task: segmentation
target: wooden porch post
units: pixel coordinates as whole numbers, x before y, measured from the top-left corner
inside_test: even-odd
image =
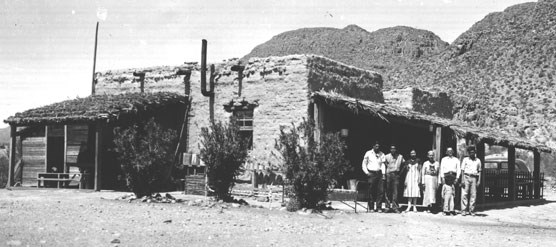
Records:
[[[14,177],[16,158],[16,136],[16,132],[17,128],[16,125],[10,125],[10,138],[11,136],[10,143],[10,152],[8,174],[8,180],[7,187],[12,187],[14,184]]]
[[[435,150],[435,160],[439,161],[439,163],[442,156],[442,127],[440,126],[436,126],[435,128],[434,141],[433,145]]]
[[[481,161],[481,173],[480,180],[481,178],[481,183],[478,189],[479,204],[480,203],[485,203],[485,174],[485,142],[481,140],[477,140],[479,141],[476,141],[476,154],[477,158]]]
[[[508,188],[509,198],[512,202],[516,200],[517,189],[516,191],[515,169],[516,153],[515,146],[509,146],[508,149]]]
[[[48,125],[45,125],[45,137],[44,141],[45,147],[44,166],[44,172],[48,172],[48,134]]]
[[[103,128],[102,124],[98,123],[96,124],[95,133],[95,166],[94,185],[94,189],[95,191],[99,191],[101,190],[101,186],[102,158],[102,134]]]
[[[323,128],[323,111],[322,106],[320,103],[314,102],[313,105],[313,111],[314,115],[313,115],[315,126],[315,131],[314,135],[315,141],[319,142],[320,140],[321,132]]]
[[[429,127],[429,132],[433,133],[432,134],[431,146],[430,150],[433,150],[434,151],[436,147],[435,141],[436,139],[435,133],[435,129],[434,125],[430,124]]]
[[[540,199],[540,194],[542,182],[540,180],[540,153],[538,150],[534,150],[536,151],[533,151],[534,155],[534,168],[533,172],[534,190],[534,199]]]
[[[64,125],[64,153],[63,162],[64,172],[69,172],[69,170],[67,166],[67,152],[68,130],[68,126],[66,125]]]

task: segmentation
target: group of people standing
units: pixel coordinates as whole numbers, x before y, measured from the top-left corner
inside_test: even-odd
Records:
[[[403,155],[399,154],[395,145],[390,146],[390,153],[386,155],[380,151],[380,144],[376,142],[372,149],[365,153],[362,164],[362,170],[368,176],[369,188],[369,211],[382,212],[382,200],[385,199],[388,211],[399,213],[398,195],[401,176],[405,176],[403,195],[409,201],[405,212],[417,211],[417,202],[423,191],[423,205],[428,206],[427,212],[433,212],[437,201],[437,192],[440,192],[442,200],[442,210],[444,215],[455,215],[454,204],[454,198],[456,194],[456,183],[461,180],[462,193],[461,208],[462,215],[475,215],[475,204],[478,187],[480,183],[481,167],[481,162],[476,156],[475,146],[467,148],[468,156],[461,161],[455,156],[452,148],[446,149],[446,156],[441,159],[440,163],[435,159],[433,150],[427,152],[427,161],[421,163],[415,150],[410,150],[409,157],[406,161]]]

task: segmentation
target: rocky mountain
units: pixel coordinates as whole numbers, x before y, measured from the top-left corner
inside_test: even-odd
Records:
[[[383,75],[385,90],[400,88],[414,87],[431,92],[447,92],[453,102],[453,117],[478,126],[492,127],[516,133],[536,141],[556,148],[556,0],[541,0],[537,2],[514,5],[501,12],[491,13],[475,24],[449,45],[431,32],[407,27],[392,27],[369,32],[353,24],[343,29],[327,28],[307,28],[285,32],[254,48],[243,60],[256,56],[260,57],[298,53],[309,53],[320,54],[345,63],[379,72]]]
[[[513,5],[502,12],[491,13],[462,34],[444,51],[422,59],[416,63],[402,66],[391,72],[386,85],[393,88],[412,86],[434,90],[449,92],[454,100],[454,117],[478,125],[512,130],[539,142],[544,143],[556,148],[556,0],[545,1]]]
[[[341,62],[381,73],[386,82],[391,71],[400,66],[412,64],[419,59],[435,54],[445,49],[449,45],[432,32],[403,26],[392,27],[370,32],[356,25],[350,25],[342,29],[332,28],[306,28],[285,32],[275,36],[270,40],[257,46],[248,54],[240,60],[246,61],[252,57],[283,56],[293,54],[311,54],[322,55]]]

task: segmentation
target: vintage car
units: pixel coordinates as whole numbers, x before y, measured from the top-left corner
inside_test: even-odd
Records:
[[[501,171],[507,171],[508,169],[508,160],[506,155],[498,154],[493,154],[495,155],[491,155],[485,156],[485,169],[489,169]],[[526,166],[526,162],[524,160],[516,158],[516,171],[521,172],[530,172],[529,168]]]

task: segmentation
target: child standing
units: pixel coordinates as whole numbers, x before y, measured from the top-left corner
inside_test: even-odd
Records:
[[[455,213],[454,208],[455,186],[454,188],[455,174],[447,173],[445,176],[445,182],[442,188],[443,208],[443,214],[446,216]]]

